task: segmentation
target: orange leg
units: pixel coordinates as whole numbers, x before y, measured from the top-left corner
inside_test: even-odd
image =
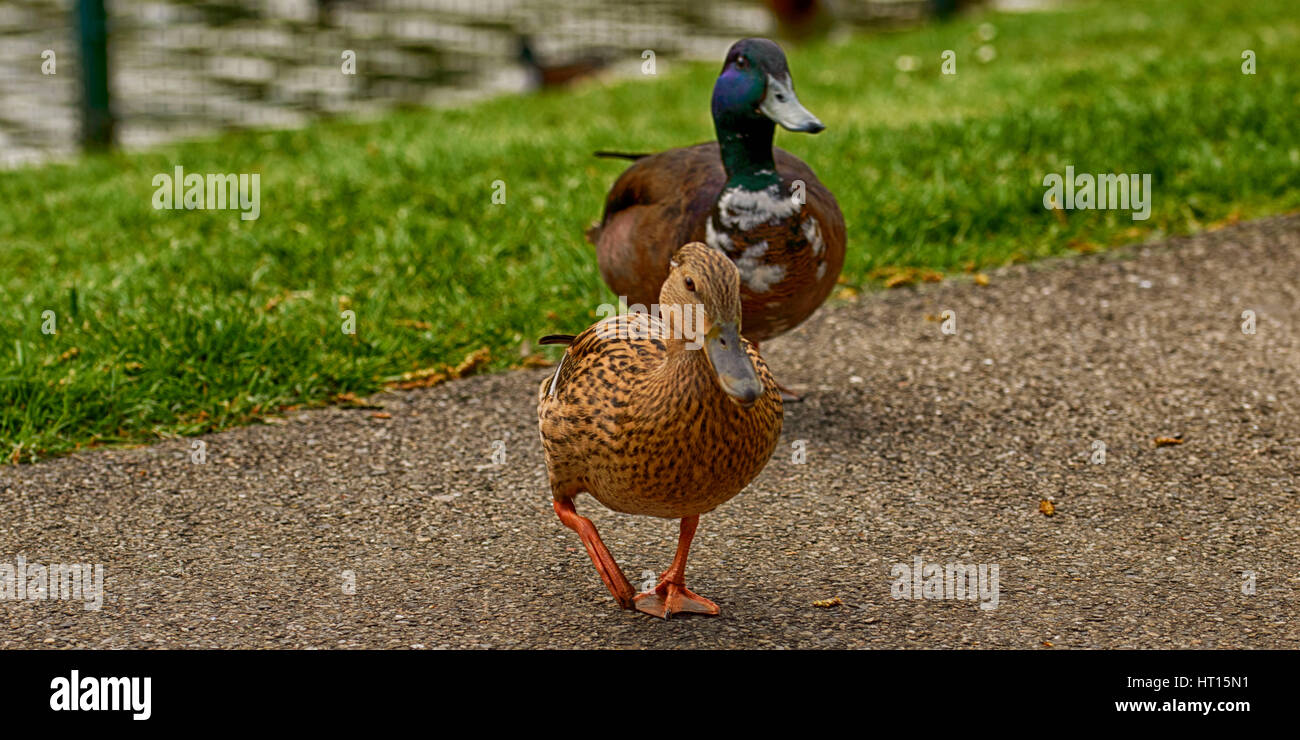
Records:
[[[554,509],[564,525],[578,533],[589,555],[607,588],[623,609],[633,609],[634,590],[601,540],[597,531],[590,520],[578,514],[571,499],[554,500]]]
[[[675,613],[688,612],[717,616],[719,610],[716,604],[691,592],[684,584],[684,575],[689,549],[700,518],[696,515],[681,519],[679,543],[674,560],[668,570],[661,574],[661,580],[655,588],[636,596],[635,605],[639,611],[666,619]]]
[[[777,388],[780,392],[783,403],[795,403],[800,402],[804,399],[801,395],[791,390],[777,382]],[[750,340],[756,351],[759,350],[759,343]]]

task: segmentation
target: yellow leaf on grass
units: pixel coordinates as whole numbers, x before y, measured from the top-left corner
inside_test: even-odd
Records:
[[[420,330],[429,330],[433,328],[431,323],[426,321],[411,319],[396,319],[395,324],[402,327]]]
[[[918,282],[942,282],[943,274],[935,270],[923,268],[887,266],[872,271],[868,276],[877,279],[882,279],[886,288],[895,288],[914,284]]]
[[[424,368],[402,374],[397,380],[388,383],[391,387],[402,389],[426,388],[435,386],[448,380],[457,379],[471,375],[490,360],[490,351],[484,346],[470,353],[455,367],[436,367]]]

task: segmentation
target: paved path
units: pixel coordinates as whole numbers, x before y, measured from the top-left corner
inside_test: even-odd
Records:
[[[379,396],[385,411],[329,409],[207,437],[208,463],[189,462],[190,439],[134,450],[98,451],[0,471],[0,561],[104,563],[107,599],[99,612],[66,602],[0,602],[0,647],[1014,647],[1300,647],[1297,594],[1300,583],[1300,418],[1300,217],[1241,225],[1191,239],[997,272],[987,288],[960,281],[866,297],[822,311],[805,328],[764,348],[780,378],[809,391],[807,403],[789,408],[779,453],[750,489],[702,520],[691,563],[691,585],[722,606],[722,617],[660,620],[616,609],[574,535],[551,512],[533,409],[541,370],[473,378],[429,390]],[[998,565],[998,608],[983,611],[974,600],[893,600],[891,567],[926,562]],[[578,508],[593,519],[635,583],[643,570],[665,568],[673,552],[676,523],[611,514],[584,496]],[[946,336],[935,316],[954,310],[958,333]],[[491,465],[494,440],[505,441],[506,464]],[[1257,314],[1257,333],[1242,333],[1242,312]],[[1181,435],[1185,444],[1156,448],[1154,437]],[[798,440],[805,440],[806,464],[791,463]],[[355,595],[343,593],[344,571],[355,573]],[[1105,444],[1105,463],[1092,463],[1095,440]],[[844,605],[818,609],[812,602],[837,597]],[[1053,499],[1055,516],[1040,513],[1041,498]],[[1243,593],[1247,570],[1254,574],[1255,593]]]

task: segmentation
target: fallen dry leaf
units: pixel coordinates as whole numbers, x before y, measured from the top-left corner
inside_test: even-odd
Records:
[[[309,297],[311,296],[311,291],[286,291],[269,299],[264,305],[262,311],[269,312],[273,310],[285,301]]]
[[[813,602],[813,606],[820,608],[830,608],[844,605],[840,597],[834,597],[834,598],[822,600],[817,600]]]
[[[1060,202],[1053,193],[1051,200],[1051,204],[1053,213],[1056,217],[1059,223],[1063,226],[1067,225],[1068,221],[1065,211]]]
[[[331,402],[344,408],[359,409],[379,409],[381,407],[372,403],[367,399],[360,398],[350,391],[345,393],[338,393],[331,398]]]
[[[426,388],[435,386],[449,379],[445,366],[441,369],[432,367],[419,369],[402,374],[398,380],[390,382],[390,386],[400,389]]]
[[[1046,516],[1053,516],[1056,510],[1053,502],[1048,499],[1041,499],[1039,505],[1039,511]]]
[[[1233,210],[1226,218],[1212,223],[1208,226],[1208,230],[1212,231],[1221,229],[1228,226],[1235,225],[1241,221],[1241,214],[1239,210]]]
[[[985,286],[989,285],[990,280],[987,274],[981,273],[977,273],[974,277],[974,281],[976,285],[981,286]]]
[[[472,374],[490,360],[490,351],[485,346],[470,353],[454,368],[444,366],[440,368],[433,367],[420,369],[402,374],[398,380],[387,383],[391,387],[405,390],[409,389],[433,387],[448,380],[458,379]]]
[[[490,351],[485,347],[472,351],[457,367],[453,369],[453,374],[455,378],[460,378],[471,374],[490,360]]]
[[[891,289],[908,285],[914,284],[915,280],[914,276],[908,274],[900,273],[886,278],[884,283],[885,287]]]
[[[1154,440],[1155,447],[1162,447],[1167,446],[1180,445],[1184,443],[1183,435],[1179,434],[1171,437],[1165,436],[1157,436]]]
[[[411,319],[396,319],[395,324],[402,327],[420,330],[429,330],[433,328],[432,324],[426,321]]]
[[[923,268],[887,266],[873,270],[868,276],[877,279],[883,279],[884,286],[890,289],[914,284],[918,282],[931,282],[935,283],[943,281],[943,274],[937,271]]]
[[[377,412],[371,414],[371,418],[380,419],[392,419],[392,414],[385,412]]]

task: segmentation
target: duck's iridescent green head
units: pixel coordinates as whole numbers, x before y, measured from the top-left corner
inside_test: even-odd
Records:
[[[817,133],[826,127],[799,102],[795,94],[785,54],[775,42],[761,38],[750,38],[736,42],[729,50],[722,70],[715,84],[712,100],[713,118],[721,141],[724,132],[763,128],[767,120],[791,131]]]

